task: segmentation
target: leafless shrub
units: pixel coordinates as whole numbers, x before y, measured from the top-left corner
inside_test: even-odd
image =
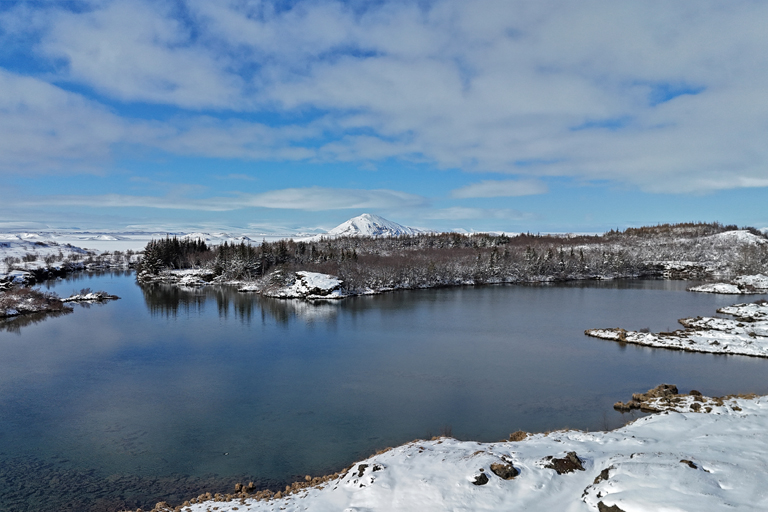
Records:
[[[10,268],[15,264],[17,264],[21,262],[21,258],[10,256],[8,256],[3,259],[3,261],[8,268]]]
[[[61,311],[68,308],[60,299],[56,294],[41,291],[31,288],[22,287],[20,288],[14,288],[0,293],[0,315],[5,316],[9,314],[19,314],[48,311]]]

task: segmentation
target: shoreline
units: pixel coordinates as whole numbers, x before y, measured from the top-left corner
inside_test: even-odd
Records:
[[[656,408],[653,414],[635,419],[613,430],[589,432],[567,429],[541,433],[514,432],[508,440],[488,443],[458,440],[441,436],[428,440],[418,439],[393,448],[386,448],[335,473],[321,477],[308,476],[277,491],[266,489],[257,491],[253,483],[235,483],[234,493],[204,493],[175,506],[160,501],[150,512],[169,512],[313,510],[445,510],[470,499],[474,509],[484,509],[491,503],[537,510],[552,510],[551,503],[560,503],[560,510],[584,503],[583,510],[624,511],[637,498],[623,488],[616,492],[613,484],[633,472],[638,464],[653,465],[684,480],[692,475],[699,479],[723,473],[716,465],[719,461],[707,460],[708,442],[717,440],[730,429],[737,434],[745,428],[741,423],[757,418],[760,426],[768,424],[768,401],[765,396],[750,395],[706,397],[694,390],[685,395],[678,394],[675,386],[661,385],[641,395]],[[663,444],[665,440],[639,435],[645,431],[666,433],[670,452],[660,452],[658,445],[652,454],[634,450],[649,442]],[[643,492],[650,483],[665,489],[670,480],[635,471],[633,484]],[[710,429],[710,434],[699,435],[697,439],[714,436],[711,441],[691,442],[687,437],[692,429]],[[679,449],[677,438],[688,440],[688,450]],[[717,499],[704,493],[698,501]],[[768,442],[762,451],[768,453]],[[546,488],[555,489],[548,494]]]
[[[605,340],[651,347],[702,353],[730,355],[737,355],[768,358],[768,300],[759,300],[755,302],[737,304],[717,309],[718,313],[730,315],[735,319],[708,317],[684,318],[677,321],[685,328],[670,332],[653,333],[627,330],[619,328],[586,329],[585,335]]]
[[[657,281],[678,280],[656,275],[597,276],[564,278],[552,276],[542,276],[538,278],[525,280],[501,279],[495,280],[429,283],[423,283],[406,286],[384,286],[372,289],[344,291],[342,286],[343,282],[334,275],[305,271],[286,272],[297,277],[283,282],[283,275],[277,285],[269,280],[270,276],[254,280],[219,280],[213,277],[213,273],[207,269],[184,269],[182,270],[167,270],[152,276],[137,276],[138,285],[163,284],[185,288],[199,288],[209,286],[237,286],[240,293],[255,293],[265,297],[281,299],[298,299],[310,302],[319,301],[335,301],[348,298],[383,294],[398,291],[455,288],[467,286],[524,285],[535,286],[586,282],[619,281],[623,280],[634,281]],[[330,284],[324,287],[308,285],[300,281],[307,281],[301,278],[302,273],[320,276]],[[681,279],[686,282],[691,279]]]

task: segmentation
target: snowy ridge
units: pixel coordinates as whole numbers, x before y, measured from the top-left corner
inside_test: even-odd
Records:
[[[366,213],[353,218],[328,231],[328,236],[382,236],[384,237],[406,235],[413,235],[421,233],[423,231],[413,228],[404,226],[376,215]]]
[[[625,427],[609,432],[558,431],[550,434],[522,435],[522,440],[482,443],[444,438],[416,441],[380,453],[352,465],[348,470],[329,479],[307,479],[312,485],[293,485],[289,491],[254,495],[222,496],[217,500],[195,499],[185,504],[183,510],[203,512],[216,507],[219,512],[244,511],[382,512],[387,511],[420,512],[508,510],[594,512],[677,510],[768,510],[768,495],[763,491],[768,483],[768,435],[768,398],[729,399],[709,414],[701,412],[666,412],[642,418]]]

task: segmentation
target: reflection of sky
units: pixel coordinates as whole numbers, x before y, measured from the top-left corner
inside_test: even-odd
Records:
[[[103,276],[56,284],[59,293],[88,286],[122,296],[121,300],[23,328],[19,334],[0,333],[3,356],[0,362],[0,453],[61,454],[87,467],[147,474],[244,474],[279,477],[330,472],[378,449],[451,427],[456,436],[496,441],[516,429],[602,428],[604,414],[615,425],[624,419],[610,405],[664,381],[714,394],[751,391],[768,392],[763,377],[765,361],[748,358],[711,356],[627,347],[582,336],[584,328],[608,326],[665,330],[679,317],[711,313],[734,298],[684,292],[685,283],[645,282],[629,288],[618,282],[578,286],[516,287],[506,286],[401,292],[320,304],[275,300],[213,287],[187,292],[165,287],[150,290],[137,287],[133,277]]]

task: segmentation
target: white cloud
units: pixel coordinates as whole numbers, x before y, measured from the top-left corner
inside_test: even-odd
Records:
[[[549,191],[545,183],[535,180],[483,180],[483,181],[469,185],[453,191],[452,196],[458,198],[478,198],[501,197],[512,197],[543,194]]]
[[[45,203],[50,205],[90,207],[139,207],[161,209],[212,211],[229,211],[252,207],[276,209],[290,209],[312,211],[343,209],[383,209],[414,208],[426,206],[428,201],[420,196],[398,191],[381,189],[375,190],[343,189],[315,187],[276,190],[257,194],[239,194],[225,197],[191,198],[175,193],[164,196],[144,196],[119,194],[46,196]],[[28,199],[17,203],[21,206],[31,206],[40,203],[39,199]]]
[[[86,83],[101,92],[122,100],[173,104],[192,109],[229,107],[240,101],[243,84],[239,76],[228,71],[227,66],[230,61],[214,49],[195,43],[191,28],[173,16],[173,9],[164,1],[152,2],[119,0],[105,3],[87,12],[72,13],[60,9],[51,12],[50,29],[41,40],[40,49],[45,55],[66,60],[67,65],[64,78]]]
[[[272,2],[192,0],[176,3],[116,0],[91,3],[89,9],[75,13],[45,2],[33,14],[29,5],[2,13],[6,30],[23,34],[22,11],[39,43],[34,48],[58,71],[45,79],[85,85],[112,101],[157,103],[186,109],[179,116],[154,122],[125,119],[94,101],[38,82],[31,82],[50,103],[31,102],[28,114],[22,108],[33,94],[1,91],[10,117],[0,121],[0,138],[11,151],[1,155],[3,168],[66,167],[72,158],[94,167],[109,159],[114,143],[138,144],[181,155],[221,158],[364,162],[397,158],[428,163],[437,167],[538,177],[567,176],[582,180],[608,180],[656,192],[684,192],[767,186],[768,150],[763,134],[768,123],[768,39],[763,35],[768,3],[749,1],[680,3],[651,0],[627,3],[606,1],[438,0],[425,7],[406,2],[385,2],[368,5],[331,1],[298,1],[288,9],[276,9]],[[280,122],[254,122],[246,113],[267,113]],[[481,184],[456,194],[482,193]],[[672,97],[674,88],[691,93]]]
[[[111,158],[111,145],[128,137],[129,133],[125,122],[105,108],[76,94],[69,93],[38,79],[16,75],[0,69],[0,169],[4,171],[26,172],[66,168],[75,165],[81,170],[97,170]]]

